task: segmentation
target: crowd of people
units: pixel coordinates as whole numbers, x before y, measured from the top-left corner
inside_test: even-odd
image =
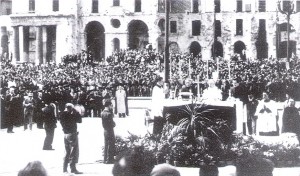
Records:
[[[249,133],[256,133],[257,128],[260,132],[275,131],[277,121],[273,124],[274,118],[269,114],[273,111],[271,102],[282,102],[286,101],[287,107],[292,107],[289,102],[300,101],[300,63],[297,58],[292,58],[289,66],[279,60],[271,58],[262,60],[223,60],[219,57],[216,61],[203,59],[199,56],[193,58],[191,54],[170,54],[170,80],[165,80],[160,76],[164,69],[164,60],[163,55],[151,50],[138,51],[134,50],[122,50],[114,53],[102,62],[92,62],[85,53],[74,55],[69,55],[63,58],[63,62],[59,64],[50,63],[39,65],[28,63],[14,65],[9,61],[1,61],[1,110],[2,128],[6,127],[8,133],[13,133],[13,125],[24,125],[24,130],[32,130],[32,123],[36,122],[38,128],[45,128],[46,134],[43,150],[51,150],[53,137],[57,118],[59,118],[65,134],[65,141],[66,153],[64,165],[65,172],[69,161],[72,173],[80,173],[75,167],[78,157],[76,152],[78,145],[76,123],[81,123],[81,118],[73,110],[75,105],[81,106],[84,110],[80,116],[87,117],[102,117],[105,140],[105,163],[113,163],[112,157],[114,142],[114,126],[112,105],[108,100],[115,99],[115,113],[122,117],[128,116],[128,107],[127,96],[150,96],[160,102],[162,97],[177,97],[184,92],[189,92],[194,96],[201,96],[211,98],[212,93],[206,92],[217,92],[221,96],[214,95],[216,99],[224,101],[232,97],[239,99],[248,109],[248,125]],[[153,110],[155,127],[154,132],[159,133],[164,120],[160,108],[157,112]],[[262,119],[258,116],[263,116],[269,119],[258,123],[255,118]],[[163,89],[164,81],[168,82],[167,89]],[[288,125],[292,125],[291,120],[287,120]],[[256,124],[261,125],[256,128]],[[68,159],[73,156],[73,160]]]
[[[112,97],[116,97],[116,91],[122,89],[125,91],[125,98],[133,96],[144,96],[148,97],[152,96],[152,91],[158,78],[164,69],[164,62],[163,55],[155,52],[155,50],[146,50],[140,51],[127,49],[115,52],[103,62],[91,62],[87,53],[83,51],[78,54],[65,56],[62,63],[58,64],[49,63],[40,65],[36,65],[29,63],[14,65],[9,61],[5,60],[1,62],[1,111],[1,118],[4,119],[5,125],[11,128],[11,124],[18,125],[24,125],[24,114],[23,107],[25,107],[24,101],[26,97],[33,97],[34,104],[33,113],[27,115],[24,128],[32,123],[32,119],[40,125],[42,120],[38,117],[44,104],[54,103],[57,107],[58,111],[63,111],[65,103],[81,104],[86,110],[85,116],[93,116],[100,117],[100,112],[104,109],[103,100]],[[267,92],[271,100],[278,102],[284,102],[287,95],[296,101],[300,101],[300,63],[297,58],[291,58],[291,64],[287,67],[285,63],[273,58],[262,60],[239,60],[229,61],[218,58],[217,61],[201,59],[201,55],[194,57],[190,54],[170,54],[170,66],[169,93],[167,96],[171,97],[171,93],[175,93],[174,97],[177,97],[182,89],[186,86],[185,79],[189,78],[190,82],[188,86],[192,87],[192,91],[195,96],[203,94],[205,89],[209,87],[209,79],[214,79],[216,87],[221,91],[223,102],[230,96],[240,99],[243,103],[247,103],[248,99],[248,95],[252,94],[255,99],[262,99],[263,92]],[[127,108],[118,114],[121,116],[128,115],[128,105],[126,100]]]

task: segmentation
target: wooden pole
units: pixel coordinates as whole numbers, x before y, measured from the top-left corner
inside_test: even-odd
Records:
[[[166,17],[165,24],[166,29],[165,42],[165,47],[164,64],[164,71],[165,79],[165,83],[168,83],[169,79],[169,19],[170,5],[169,0],[165,0],[165,19]]]

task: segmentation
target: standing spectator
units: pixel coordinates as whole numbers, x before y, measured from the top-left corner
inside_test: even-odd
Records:
[[[115,139],[114,128],[116,124],[115,123],[113,119],[114,115],[113,114],[113,105],[111,101],[110,100],[106,100],[104,103],[104,109],[101,114],[102,121],[102,125],[104,129],[104,163],[108,164],[112,164],[114,162],[115,148]]]
[[[120,118],[121,117],[125,117],[125,114],[128,115],[128,105],[127,96],[125,91],[122,85],[120,85],[117,87],[117,91],[115,93],[115,114],[118,114]]]
[[[48,105],[42,109],[42,114],[44,122],[44,127],[46,134],[45,140],[44,141],[43,150],[54,150],[52,147],[53,137],[54,139],[54,133],[56,126],[57,121],[55,115],[55,105],[54,103],[50,103],[52,104]]]
[[[292,99],[290,99],[287,107],[284,108],[282,120],[282,133],[289,132],[297,134],[298,138],[300,137],[300,116],[298,110],[295,106],[295,101]]]
[[[256,109],[258,105],[258,101],[255,99],[253,94],[249,94],[251,95],[248,95],[248,102],[246,103],[247,111],[247,122],[248,132],[250,135],[255,134],[256,134],[256,123],[257,117],[255,115]]]
[[[34,112],[34,119],[37,124],[37,128],[42,129],[43,129],[43,122],[42,109],[44,106],[44,102],[42,98],[42,92],[38,92],[37,97],[35,103],[36,101],[36,104]]]
[[[74,109],[74,105],[70,103],[68,103],[64,106],[66,106],[65,110],[60,114],[60,122],[62,126],[64,134],[65,154],[63,166],[63,172],[67,172],[68,163],[70,163],[71,173],[78,174],[82,174],[82,172],[79,172],[76,167],[76,163],[78,163],[79,155],[79,147],[78,140],[77,123],[82,123],[81,115]]]
[[[34,103],[33,94],[30,92],[27,97],[26,96],[23,103],[24,109],[24,130],[27,130],[28,126],[29,123],[29,129],[32,130],[33,120],[34,110],[34,106],[35,108]]]
[[[151,115],[152,115],[154,119],[153,130],[153,134],[161,134],[165,120],[163,117],[163,104],[165,97],[163,86],[163,84],[164,82],[162,77],[158,77],[156,82],[157,82],[155,86],[153,88],[152,94],[152,98]]]
[[[16,112],[17,112],[15,108],[15,104],[17,103],[17,95],[15,93],[15,89],[10,87],[8,95],[6,95],[5,101],[5,105],[6,113],[5,113],[7,117],[6,116],[7,122],[7,133],[14,133],[13,130],[14,120],[16,117]]]

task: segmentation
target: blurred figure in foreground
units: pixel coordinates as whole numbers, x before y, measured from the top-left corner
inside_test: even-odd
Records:
[[[29,162],[26,167],[18,172],[18,176],[46,176],[48,175],[46,170],[40,161],[31,161],[33,162]]]

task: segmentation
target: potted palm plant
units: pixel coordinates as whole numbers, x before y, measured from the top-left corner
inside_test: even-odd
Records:
[[[177,123],[171,132],[171,136],[169,140],[172,143],[175,139],[178,143],[178,136],[182,136],[185,138],[184,145],[191,145],[195,149],[194,151],[200,152],[200,156],[204,156],[205,153],[210,155],[211,157],[209,162],[216,160],[219,155],[226,146],[226,142],[230,141],[227,139],[230,138],[232,130],[226,122],[226,121],[216,116],[217,110],[208,108],[207,108],[205,104],[193,104],[187,105],[180,109],[182,117]],[[198,160],[205,161],[205,158],[199,158]]]

